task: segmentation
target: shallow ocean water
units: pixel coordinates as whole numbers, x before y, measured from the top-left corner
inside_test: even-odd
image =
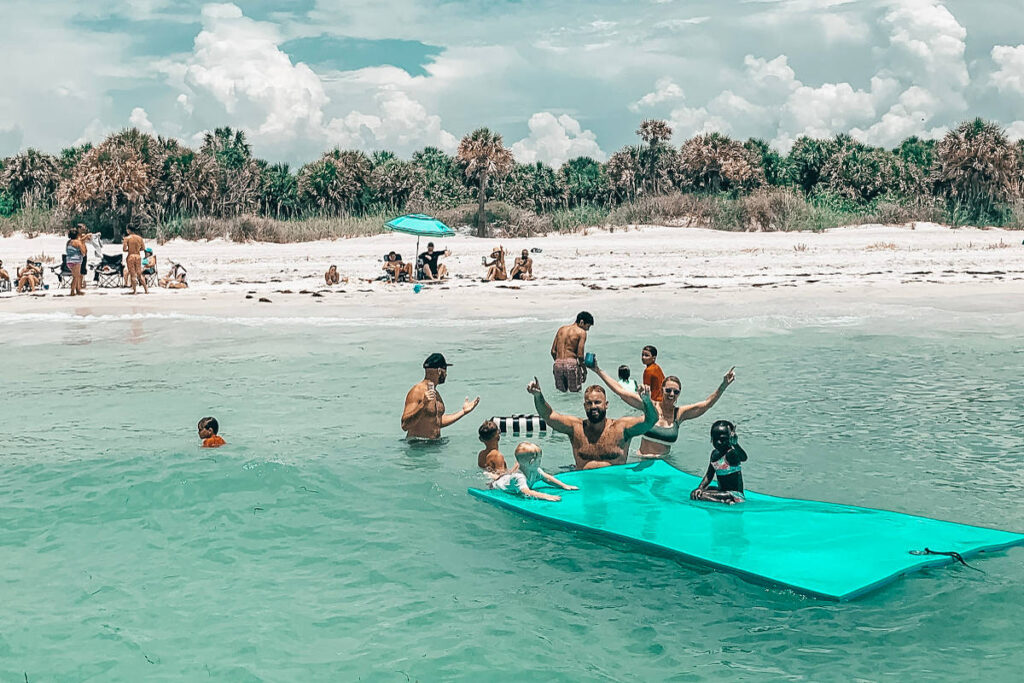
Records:
[[[470,498],[465,488],[483,484],[475,468],[476,426],[491,415],[533,411],[525,383],[536,373],[556,409],[580,412],[580,397],[554,395],[547,352],[558,320],[541,316],[512,319],[359,320],[213,319],[185,316],[10,316],[0,317],[1,378],[6,398],[0,429],[0,615],[0,680],[499,680],[889,680],[1018,679],[1024,608],[1024,547],[972,560],[983,573],[956,566],[922,571],[852,603],[830,604],[520,518]],[[745,468],[747,488],[767,493],[862,505],[1024,532],[1023,317],[941,312],[922,304],[848,310],[842,315],[769,313],[724,319],[701,313],[608,322],[599,315],[588,346],[609,369],[625,361],[639,374],[639,346],[655,342],[666,372],[683,376],[685,400],[705,398],[731,364],[739,379],[711,413],[685,425],[673,462],[690,473],[703,470],[712,420],[734,419],[751,460]],[[397,420],[407,388],[421,377],[422,358],[437,349],[455,363],[442,393],[451,411],[468,395],[482,395],[479,410],[453,427],[440,447],[403,443]],[[228,448],[199,450],[194,423],[207,413],[219,417]],[[572,463],[567,442],[555,436],[538,438],[551,471]],[[611,415],[629,410],[612,398]]]

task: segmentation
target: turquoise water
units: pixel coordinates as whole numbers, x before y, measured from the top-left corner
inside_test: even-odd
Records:
[[[0,317],[1,377],[6,399],[0,429],[3,466],[0,485],[0,680],[474,680],[750,680],[1017,679],[1024,598],[1024,548],[973,561],[984,573],[953,567],[925,571],[851,604],[829,604],[549,527],[493,508],[465,494],[475,484],[476,426],[489,415],[532,411],[525,384],[536,373],[551,394],[548,346],[559,319],[535,316],[512,321],[440,318],[429,327],[411,320],[214,320],[180,317],[73,318]],[[703,469],[710,422],[721,416],[736,420],[751,460],[744,473],[749,488],[772,494],[865,505],[1017,531],[1024,530],[1024,433],[1021,416],[1024,318],[971,312],[945,313],[922,305],[821,314],[622,319],[613,326],[601,310],[589,346],[608,367],[626,361],[639,371],[639,345],[655,342],[667,372],[683,375],[685,399],[701,400],[733,363],[739,377],[715,411],[685,427],[674,461],[692,473]],[[452,408],[467,394],[484,397],[477,412],[448,430],[446,446],[414,447],[401,442],[397,415],[425,354],[440,349],[456,363],[442,392]],[[229,447],[210,452],[197,448],[195,422],[206,413],[218,416]],[[555,470],[572,462],[565,441],[544,436],[545,464]],[[552,397],[557,409],[578,411],[579,397]]]

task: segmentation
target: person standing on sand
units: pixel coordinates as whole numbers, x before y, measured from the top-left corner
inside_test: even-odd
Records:
[[[69,296],[83,295],[82,286],[83,278],[82,274],[83,256],[84,247],[81,241],[79,228],[75,227],[70,230],[68,234],[68,238],[65,249],[65,263],[71,274],[70,292]]]
[[[137,292],[137,284],[141,284],[148,295],[148,287],[142,272],[142,253],[145,248],[145,243],[142,237],[137,234],[130,226],[127,230],[128,234],[123,241],[122,246],[123,252],[127,252],[126,265],[126,276],[134,296]]]
[[[454,423],[474,410],[480,400],[479,396],[472,400],[467,397],[460,412],[444,415],[445,405],[436,387],[446,381],[448,363],[441,353],[432,353],[423,361],[424,379],[413,386],[406,396],[405,405],[401,419],[401,426],[409,440],[438,440],[441,435],[441,429]]]
[[[553,371],[555,387],[559,392],[579,392],[587,376],[584,361],[587,332],[594,324],[594,318],[589,312],[583,311],[577,315],[575,323],[563,326],[557,330],[550,352],[553,360]]]
[[[591,469],[626,463],[630,440],[647,432],[658,421],[658,414],[644,386],[637,391],[643,402],[644,415],[624,418],[606,418],[608,403],[605,390],[597,385],[589,386],[584,394],[584,407],[586,419],[555,413],[544,397],[538,381],[535,377],[526,390],[532,394],[537,412],[553,430],[569,436],[577,469]]]

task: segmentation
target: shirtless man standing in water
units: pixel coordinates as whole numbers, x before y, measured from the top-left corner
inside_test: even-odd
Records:
[[[587,419],[555,413],[544,398],[538,381],[535,377],[526,390],[533,395],[536,411],[553,430],[569,436],[577,469],[591,469],[626,463],[630,439],[647,433],[658,421],[658,414],[645,387],[639,387],[638,392],[643,402],[644,415],[640,417],[606,418],[608,402],[604,389],[596,384],[588,387],[584,394],[584,407]]]
[[[587,332],[594,324],[594,318],[589,312],[583,311],[578,314],[575,323],[558,328],[550,352],[554,362],[553,369],[555,388],[561,392],[579,392],[586,377],[586,369],[583,365]]]
[[[122,250],[128,254],[126,260],[126,277],[132,289],[132,294],[137,294],[137,284],[142,284],[146,294],[148,294],[148,287],[142,272],[142,252],[145,247],[144,239],[136,233],[130,226],[127,230],[128,234],[124,239],[122,243]]]
[[[444,415],[445,406],[442,398],[436,390],[436,386],[445,383],[448,364],[441,353],[431,353],[424,362],[425,378],[410,389],[407,395],[401,421],[401,427],[406,433],[406,438],[412,440],[438,440],[441,435],[441,428],[451,425],[472,411],[479,403],[479,396],[472,400],[467,397],[460,412]]]

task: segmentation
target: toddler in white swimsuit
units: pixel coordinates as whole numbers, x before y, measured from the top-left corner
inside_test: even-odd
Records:
[[[565,490],[577,490],[578,487],[565,484],[553,476],[543,471],[539,466],[543,450],[537,445],[531,442],[522,442],[515,448],[515,456],[519,467],[519,471],[510,471],[499,476],[491,482],[490,488],[510,493],[517,493],[527,497],[550,501],[560,501],[562,497],[537,491],[532,488],[535,484],[542,481]]]

